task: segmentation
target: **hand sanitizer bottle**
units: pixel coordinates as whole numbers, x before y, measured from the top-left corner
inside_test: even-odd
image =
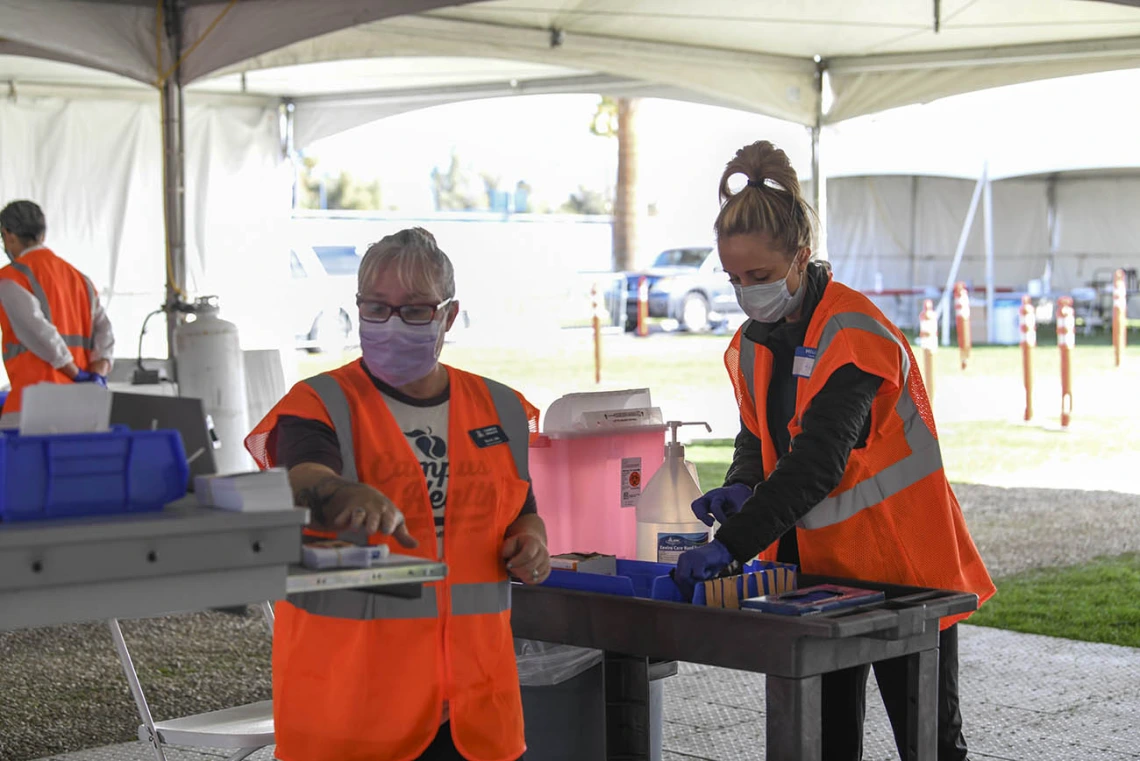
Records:
[[[643,561],[676,564],[678,558],[685,551],[709,542],[710,529],[694,517],[690,504],[702,495],[695,467],[684,459],[684,447],[676,441],[678,428],[684,425],[704,425],[711,433],[711,427],[706,423],[688,423],[673,421],[666,423],[672,439],[666,446],[664,462],[643,489],[636,509],[637,529],[637,558]]]

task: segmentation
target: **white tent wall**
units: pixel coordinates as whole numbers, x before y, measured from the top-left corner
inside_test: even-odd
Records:
[[[1140,268],[1140,176],[1108,178],[1061,178],[1057,184],[1057,250],[1054,267],[1054,288],[1058,283],[1082,284],[1092,278],[1098,269],[1123,267]]]
[[[1051,252],[1049,229],[1049,177],[1007,179],[993,182],[995,285],[1021,290],[1044,274],[1048,263],[1052,261],[1052,291],[1060,293],[1086,285],[1098,271],[1140,265],[1140,186],[1140,174],[1121,177],[1059,176],[1056,180],[1057,248]],[[829,209],[828,251],[838,280],[871,294],[880,285],[884,290],[927,287],[936,290],[944,286],[974,187],[974,181],[951,178],[883,176],[834,178],[828,181]],[[980,209],[968,239],[958,279],[981,289],[986,267]],[[915,326],[920,297],[873,296],[877,303],[902,326]]]
[[[283,321],[272,316],[286,314],[290,276],[285,238],[292,202],[293,165],[283,159],[277,108],[243,107],[195,104],[190,95],[186,111],[186,186],[188,285],[190,294],[219,296],[222,317],[239,325],[243,348],[282,348],[294,341]]]
[[[149,99],[22,97],[0,101],[0,202],[26,197],[41,203],[48,221],[48,245],[91,277],[107,306],[117,337],[117,356],[134,356],[143,316],[163,303],[165,274],[159,109],[156,96]],[[197,103],[188,98],[186,125],[187,153],[187,187],[192,291],[222,296],[224,313],[239,323],[246,348],[278,347],[284,339],[273,334],[274,322],[263,319],[264,309],[281,309],[271,302],[283,292],[275,284],[287,277],[287,262],[279,237],[288,217],[292,175],[281,163],[276,108]],[[150,324],[146,349],[151,356],[165,356],[165,339],[159,317]]]

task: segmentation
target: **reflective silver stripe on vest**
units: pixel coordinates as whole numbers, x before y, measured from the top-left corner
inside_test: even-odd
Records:
[[[91,311],[92,317],[94,319],[96,303],[96,292],[93,284],[87,276],[81,275],[87,290],[89,301],[89,307]]]
[[[350,406],[342,388],[333,376],[326,374],[321,374],[303,381],[314,390],[324,405],[337,435],[342,459],[342,478],[354,482],[358,481]]]
[[[351,590],[336,590],[302,593],[287,596],[289,602],[313,615],[355,620],[438,618],[436,590],[433,586],[423,585],[421,597],[410,599]]]
[[[495,582],[456,584],[451,584],[451,613],[456,616],[492,614],[501,613],[511,609],[511,584],[507,581]]]
[[[816,365],[840,330],[861,330],[887,339],[896,344],[900,353],[902,373],[901,387],[896,411],[903,422],[905,439],[910,450],[908,456],[838,494],[827,498],[809,512],[798,524],[802,528],[815,529],[839,523],[862,510],[876,505],[942,469],[943,465],[938,442],[919,412],[909,391],[909,374],[912,369],[907,351],[894,334],[871,316],[857,312],[834,315],[825,327],[817,349]]]
[[[756,405],[755,372],[756,344],[745,336],[746,332],[752,321],[748,319],[741,328],[741,336],[738,361],[740,370],[745,380],[745,389],[752,399],[754,410]],[[762,424],[758,421],[758,425]]]
[[[90,351],[94,350],[94,339],[76,335],[60,335],[66,346],[72,348],[81,348]],[[30,351],[24,345],[17,343],[5,345],[3,351],[3,360],[6,362]]]
[[[516,467],[518,478],[529,480],[528,456],[529,442],[529,423],[526,411],[517,394],[507,386],[492,380],[484,378],[502,427],[507,434],[508,442]]]
[[[337,590],[302,593],[288,596],[289,602],[311,614],[353,620],[406,619],[438,618],[437,594],[434,586],[424,585],[421,598],[408,599],[353,590]],[[511,586],[508,581],[483,583],[457,584],[451,585],[451,613],[456,616],[496,614],[511,610]]]
[[[45,291],[29,266],[20,262],[13,262],[11,266],[18,271],[25,275],[28,280],[32,293],[39,302],[43,314],[46,320],[52,322],[51,309]]]

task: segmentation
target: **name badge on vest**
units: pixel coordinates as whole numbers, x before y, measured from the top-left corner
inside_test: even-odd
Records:
[[[793,363],[792,373],[794,377],[805,378],[809,378],[813,370],[817,354],[817,349],[801,346],[796,348]]]
[[[507,443],[509,439],[502,427],[498,425],[494,425],[469,431],[470,436],[477,447],[484,448],[501,444]]]

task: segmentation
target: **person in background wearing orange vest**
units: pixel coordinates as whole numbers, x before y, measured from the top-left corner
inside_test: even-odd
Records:
[[[330,538],[345,530],[362,530],[372,544],[387,543],[393,551],[447,562],[447,580],[426,585],[421,599],[402,599],[351,590],[303,594],[277,604],[273,646],[273,681],[276,757],[282,761],[396,761],[423,760],[514,761],[525,752],[521,698],[510,621],[509,573],[528,584],[542,583],[551,571],[544,524],[537,514],[527,466],[529,440],[538,430],[538,411],[508,386],[439,363],[444,337],[458,315],[452,264],[428,231],[416,227],[393,234],[370,247],[360,266],[358,300],[362,359],[296,385],[246,439],[247,448],[261,467],[285,466],[298,503],[311,511],[310,536]]]
[[[112,363],[114,340],[111,324],[89,279],[43,245],[46,232],[46,220],[40,207],[32,201],[17,200],[0,209],[0,236],[11,263],[0,271],[0,327],[2,331],[3,359],[11,389],[3,408],[0,427],[17,427],[23,389],[38,383],[94,382],[104,386]]]
[[[945,474],[930,404],[906,338],[865,296],[833,280],[826,264],[812,261],[814,212],[803,198],[797,176],[784,153],[765,140],[742,148],[724,170],[719,189],[722,207],[715,224],[720,258],[748,320],[735,335],[724,357],[741,413],[742,425],[724,487],[714,489],[693,503],[693,512],[708,525],[721,524],[713,542],[680,556],[675,576],[685,588],[716,576],[734,561],[745,562],[757,557],[797,564],[803,573],[973,592],[983,604],[995,591]],[[822,682],[823,758],[832,761],[861,759],[867,666],[824,675]],[[961,616],[941,620],[938,716],[938,760],[948,761],[968,758],[959,706],[957,624]],[[899,659],[874,664],[876,678],[904,758],[903,736],[908,696],[905,662]],[[742,188],[730,190],[730,180],[740,174]]]

